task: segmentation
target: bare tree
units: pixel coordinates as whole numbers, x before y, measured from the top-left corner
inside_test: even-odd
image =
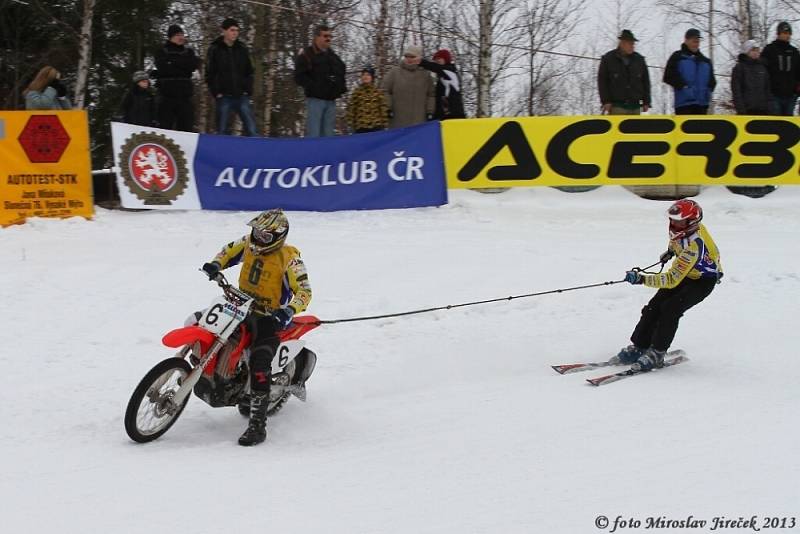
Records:
[[[79,59],[77,67],[77,73],[75,91],[75,108],[84,108],[91,55],[92,33],[94,13],[96,4],[96,0],[83,0],[83,8],[79,41]]]

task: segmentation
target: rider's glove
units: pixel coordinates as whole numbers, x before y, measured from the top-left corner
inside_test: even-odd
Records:
[[[624,280],[632,284],[643,284],[643,278],[641,274],[636,271],[627,271]]]
[[[213,280],[220,272],[220,264],[216,262],[210,262],[203,265],[201,270],[208,275],[209,280]]]
[[[293,317],[295,313],[293,309],[287,306],[279,309],[272,313],[271,317],[275,322],[279,330],[280,329],[284,329],[288,327],[291,322]]]
[[[660,255],[660,263],[665,264],[676,254],[670,249]]]

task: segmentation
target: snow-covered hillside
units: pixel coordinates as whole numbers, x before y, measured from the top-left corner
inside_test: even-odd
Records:
[[[305,337],[319,358],[306,405],[294,399],[268,425],[268,443],[249,449],[235,444],[247,422],[232,409],[213,409],[194,397],[179,421],[163,438],[143,446],[128,440],[121,421],[130,393],[147,370],[172,352],[159,344],[162,335],[212,299],[219,291],[196,270],[226,243],[243,234],[251,213],[98,211],[95,220],[37,220],[0,230],[0,323],[3,332],[0,446],[4,533],[311,532],[315,533],[597,533],[596,518],[699,518],[798,515],[798,353],[800,189],[784,188],[758,201],[717,189],[705,189],[697,199],[705,209],[705,222],[721,249],[726,279],[705,302],[685,315],[674,346],[687,350],[690,363],[595,389],[583,381],[594,373],[559,376],[548,365],[606,358],[623,346],[652,290],[627,284],[394,319],[320,327]],[[571,195],[551,189],[514,190],[497,196],[455,191],[447,207],[379,212],[291,213],[290,242],[302,249],[315,294],[310,312],[324,319],[386,313],[620,279],[628,267],[656,262],[666,243],[666,203],[643,200],[622,189],[610,187]]]

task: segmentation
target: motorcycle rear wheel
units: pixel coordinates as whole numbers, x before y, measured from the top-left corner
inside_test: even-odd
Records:
[[[182,404],[177,406],[173,403],[172,399],[182,383],[193,369],[186,360],[175,357],[164,360],[151,369],[142,379],[132,394],[127,407],[124,420],[126,432],[131,439],[139,443],[144,443],[152,441],[164,434],[175,422],[181,414],[191,395],[187,395]]]

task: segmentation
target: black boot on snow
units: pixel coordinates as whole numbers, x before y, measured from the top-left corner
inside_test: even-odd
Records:
[[[238,412],[245,417],[249,417],[250,413],[250,402],[249,397],[241,399],[237,405]]]
[[[239,439],[238,443],[243,446],[249,446],[256,445],[266,440],[266,415],[269,399],[269,393],[254,392],[251,396],[250,401],[250,417],[248,427]]]

